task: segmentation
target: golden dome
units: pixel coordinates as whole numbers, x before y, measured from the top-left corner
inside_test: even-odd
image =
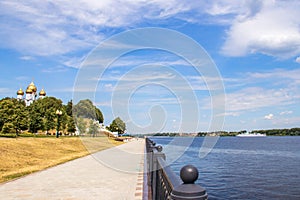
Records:
[[[26,91],[27,95],[29,92],[31,94],[33,92],[31,88],[30,90],[29,86]]]
[[[46,96],[46,93],[43,88],[39,93],[40,96]]]
[[[24,91],[20,88],[17,92],[17,95],[22,95],[23,96],[24,95]]]
[[[27,88],[27,89],[31,89],[33,91],[31,92],[36,92],[37,91],[37,87],[35,86],[33,82],[31,82]]]

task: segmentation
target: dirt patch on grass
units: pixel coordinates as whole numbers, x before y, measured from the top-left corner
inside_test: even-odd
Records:
[[[53,137],[45,138],[36,138],[33,137],[29,138],[0,138],[0,182],[4,182],[27,174],[45,169],[49,167],[57,165],[89,154],[98,151],[112,147],[123,143],[117,142],[106,137],[97,137],[93,138],[89,137],[85,138],[73,137],[63,137],[57,138]]]

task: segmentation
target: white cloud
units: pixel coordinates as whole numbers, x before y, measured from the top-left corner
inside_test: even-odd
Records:
[[[261,53],[282,58],[300,55],[300,42],[299,25],[300,13],[298,9],[300,5],[300,1],[266,1],[254,0],[232,1],[227,0],[205,1],[200,2],[173,0],[168,1],[162,0],[155,0],[149,1],[143,0],[129,1],[131,0],[117,1],[101,0],[103,1],[91,0],[87,1],[81,0],[75,3],[64,0],[51,2],[47,1],[26,1],[2,0],[0,4],[1,19],[0,28],[0,38],[6,38],[0,41],[1,46],[16,49],[21,52],[30,55],[38,55],[42,56],[67,54],[83,50],[91,49],[107,36],[115,33],[111,28],[127,29],[137,27],[145,22],[151,26],[151,22],[171,25],[168,20],[177,19],[191,23],[202,23],[225,24],[230,27],[227,33],[222,51],[228,56],[242,56],[251,53]]]
[[[74,68],[80,68],[80,67],[82,63],[86,57],[84,56],[80,57],[72,57],[66,58],[68,57],[63,57],[62,60],[63,60],[62,63],[66,66]]]
[[[293,116],[286,118],[283,117],[279,118],[275,117],[277,118],[274,117],[272,120],[271,118],[272,122],[272,128],[286,128],[297,127],[299,126],[300,118],[300,117],[296,116],[297,117],[291,117]]]
[[[229,116],[236,117],[240,116],[240,113],[238,112],[227,112],[223,113],[216,116]]]
[[[274,116],[273,114],[269,114],[265,116],[264,115],[264,119],[268,120],[272,120]]]
[[[1,9],[1,14],[6,17],[1,18],[4,20],[0,26],[0,34],[1,38],[5,38],[5,40],[1,40],[1,45],[9,48],[13,48],[23,53],[34,55],[60,55],[80,49],[84,49],[88,47],[92,47],[96,44],[103,38],[100,34],[96,34],[96,30],[92,29],[89,24],[80,24],[80,22],[74,18],[68,10],[80,5],[79,3],[63,2],[57,3],[28,1],[24,2],[14,1],[1,1],[0,5]],[[79,15],[82,13],[76,13]]]
[[[299,78],[300,71],[299,69],[293,70],[279,69],[265,72],[248,73],[243,74],[245,75],[239,75],[238,78],[232,79],[228,78],[224,78],[224,80],[226,91],[226,112],[222,115],[229,116],[241,115],[246,112],[259,111],[268,108],[277,108],[280,106],[284,106],[288,105],[291,106],[295,105],[299,103],[300,95],[300,89],[299,85],[300,81],[300,76]],[[210,98],[206,98],[204,104],[206,109],[210,108],[211,105]],[[236,83],[243,83],[242,88],[241,85],[236,86]],[[292,114],[288,111],[287,111],[281,114]]]
[[[34,60],[34,57],[30,56],[21,56],[20,59],[23,60]]]
[[[281,114],[279,115],[288,115],[293,113],[293,111],[284,111],[279,113]]]
[[[223,53],[230,56],[243,56],[252,53],[260,53],[281,58],[290,58],[299,55],[300,51],[300,33],[299,29],[300,21],[300,13],[298,9],[300,5],[300,2],[296,1],[265,1],[261,9],[254,15],[245,17],[244,13],[240,13],[233,22],[227,33],[227,37],[222,50]]]
[[[164,19],[186,11],[191,9],[189,5],[176,0],[168,1],[158,0],[148,1],[142,0],[132,1],[128,0],[122,1],[112,1],[104,0],[100,1],[92,0],[87,1],[81,0],[75,3],[70,1],[63,0],[59,1],[24,1],[4,0],[0,2],[0,11],[2,16],[0,26],[0,37],[6,39],[0,41],[0,44],[8,48],[13,48],[25,53],[44,56],[65,54],[79,50],[88,49],[92,48],[101,41],[106,33],[111,34],[106,28],[126,28],[134,27],[144,20],[160,19]]]
[[[113,87],[113,85],[111,84],[104,84],[104,90],[107,91],[112,91]]]
[[[256,79],[269,79],[276,78],[276,79],[280,78],[284,78],[299,79],[298,76],[294,76],[294,74],[300,72],[300,70],[299,69],[293,70],[278,69],[274,69],[274,70],[266,72],[256,72],[248,73],[247,75],[251,80]]]
[[[215,1],[211,1],[206,5],[205,12],[213,16],[218,16],[220,15],[224,17],[224,16],[229,15],[229,17],[233,18],[237,15],[242,14],[246,16],[251,16],[260,9],[261,5],[261,1],[239,1],[233,2],[230,0],[213,0]]]
[[[297,57],[295,61],[298,63],[300,63],[300,56],[298,57]]]
[[[65,67],[61,66],[54,66],[56,67],[44,68],[43,67],[42,72],[45,73],[55,73],[62,72],[66,72],[67,70]]]
[[[253,111],[262,108],[281,105],[289,105],[295,103],[296,96],[287,95],[291,92],[287,89],[267,89],[259,87],[248,87],[234,92],[228,92],[226,95],[226,110],[231,111],[229,112],[248,111]]]

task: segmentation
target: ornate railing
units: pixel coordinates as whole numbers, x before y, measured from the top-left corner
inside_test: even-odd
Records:
[[[156,146],[155,142],[146,137],[146,154],[147,152],[146,160],[148,191],[148,199],[157,200],[195,200],[207,200],[208,196],[205,189],[194,183],[198,178],[198,169],[191,165],[187,165],[183,167],[180,171],[180,179],[167,164],[165,160],[166,158],[165,154],[162,151],[162,146]]]

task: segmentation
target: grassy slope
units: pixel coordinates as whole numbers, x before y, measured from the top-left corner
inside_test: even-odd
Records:
[[[83,139],[76,137],[63,137],[57,138],[53,137],[45,138],[37,138],[32,137],[28,138],[0,138],[0,182],[4,182],[21,176],[63,163],[67,161],[87,155],[90,153],[109,148],[122,143],[111,140],[106,137],[88,138],[83,138]]]

